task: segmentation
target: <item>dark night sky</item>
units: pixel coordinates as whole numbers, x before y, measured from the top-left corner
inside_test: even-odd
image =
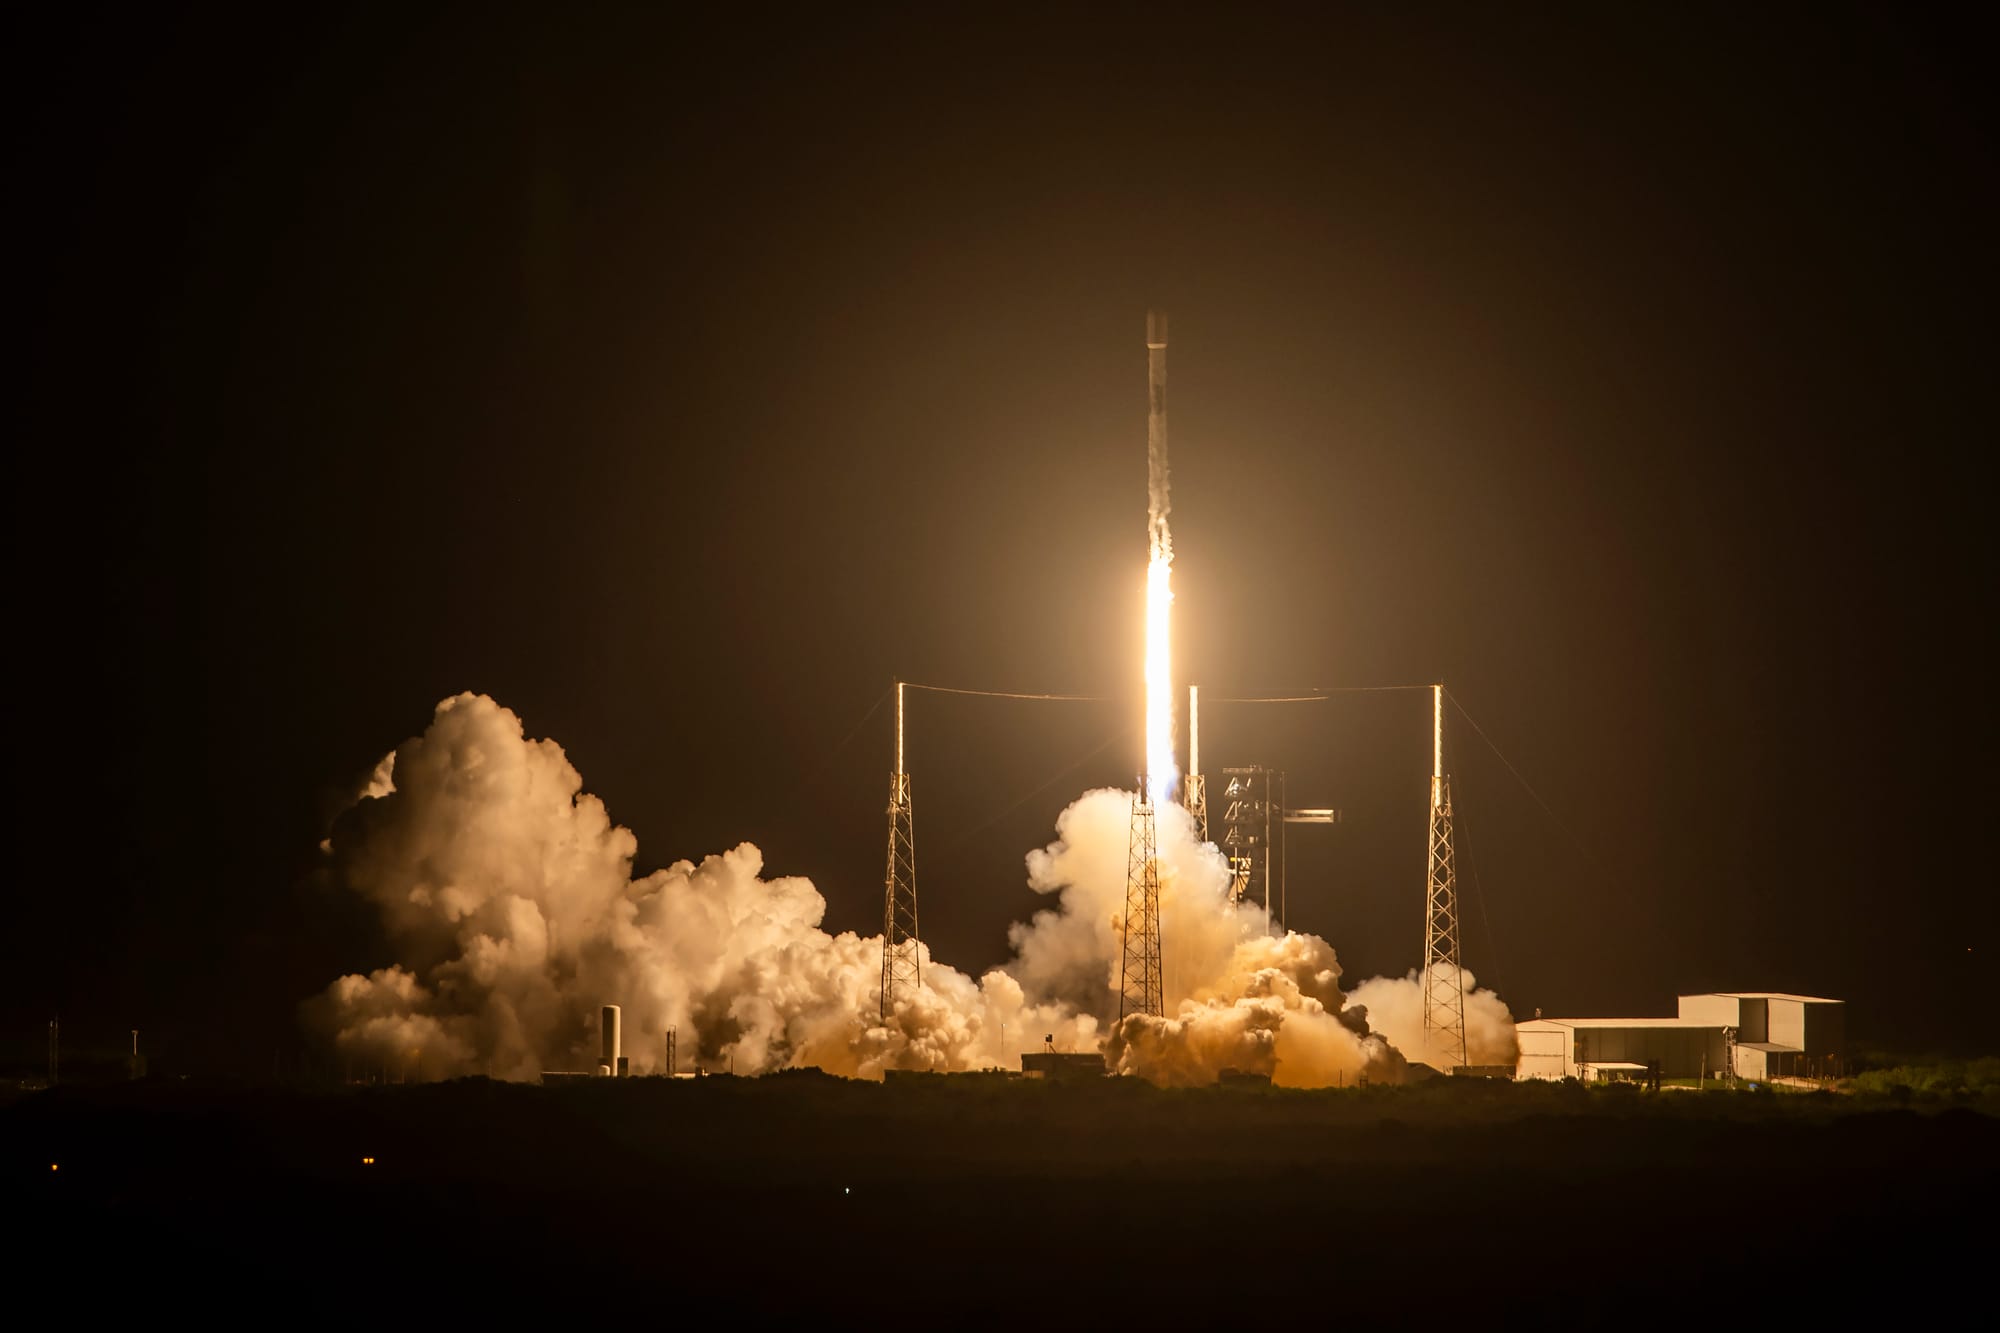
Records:
[[[294,1006],[339,973],[389,961],[364,916],[304,883],[339,796],[454,691],[488,691],[565,749],[653,866],[751,841],[827,894],[829,927],[879,930],[888,711],[843,742],[892,678],[1096,693],[1135,689],[1144,522],[1144,309],[1169,307],[1180,669],[1212,692],[1444,679],[1561,818],[1553,822],[1466,727],[1451,742],[1466,849],[1467,960],[1517,1011],[1666,1013],[1681,989],[1796,989],[1848,998],[1856,1037],[1913,1048],[1986,1043],[1991,935],[1983,652],[1994,577],[1973,453],[1993,443],[1994,164],[1976,40],[1937,15],[1782,7],[1270,12],[1260,19],[1141,6],[1008,9],[982,25],[919,11],[779,8],[729,31],[651,10],[576,15],[553,6],[421,20],[396,7],[303,20],[199,10],[138,24],[113,6],[13,34],[16,374],[12,535],[17,819],[4,983],[6,1054],[37,1059],[50,1011],[81,1046],[143,1028],[166,1058],[254,1065],[298,1044]],[[1019,865],[1070,797],[1136,767],[1131,707],[919,700],[911,740],[926,937],[964,969],[1002,961],[1006,923],[1035,906]],[[1419,961],[1428,732],[1423,698],[1385,694],[1279,713],[1208,709],[1205,758],[1286,766],[1295,802],[1343,806],[1347,826],[1301,833],[1292,858],[1294,924],[1330,937],[1354,979]]]

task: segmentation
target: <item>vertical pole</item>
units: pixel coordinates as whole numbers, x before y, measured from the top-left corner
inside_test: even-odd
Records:
[[[895,773],[900,776],[904,773],[904,684],[898,679],[895,683],[896,701],[896,736]]]
[[[1434,702],[1434,724],[1433,728],[1434,748],[1433,779],[1443,778],[1442,757],[1442,683],[1433,686]],[[1436,789],[1434,785],[1434,802],[1436,798]]]
[[[1288,796],[1284,779],[1281,773],[1279,785],[1279,798],[1277,816],[1277,834],[1279,841],[1279,866],[1278,871],[1279,893],[1279,919],[1289,924],[1287,893],[1289,880],[1287,876],[1289,833],[1285,820],[1285,811],[1288,805]]]
[[[1190,683],[1189,690],[1189,773],[1198,774],[1202,772],[1199,754],[1199,729],[1198,686]]]
[[[1263,843],[1262,852],[1263,904],[1266,916],[1266,935],[1270,933],[1272,919],[1271,908],[1271,888],[1272,830],[1271,808],[1273,797],[1273,771],[1265,770],[1263,786]]]
[[[1198,686],[1191,684],[1189,688],[1189,766],[1183,780],[1182,803],[1192,817],[1195,837],[1198,842],[1207,842],[1209,838],[1209,824],[1205,782],[1199,759],[1199,719]]]

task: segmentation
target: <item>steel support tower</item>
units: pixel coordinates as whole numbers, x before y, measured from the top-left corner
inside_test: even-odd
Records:
[[[1147,780],[1142,774],[1133,804],[1128,849],[1128,888],[1122,930],[1123,942],[1120,984],[1119,1018],[1136,1013],[1163,1016],[1164,1006],[1159,924],[1159,878],[1156,812],[1149,794]]]
[[[899,993],[921,989],[913,824],[910,777],[904,770],[904,685],[899,680],[896,684],[896,762],[891,781],[888,821],[881,994],[881,1016],[885,1022],[891,1017]]]
[[[1434,685],[1434,761],[1431,794],[1425,951],[1423,982],[1426,1051],[1462,1067],[1467,1063],[1467,1055],[1454,863],[1455,859],[1449,779],[1442,763],[1442,684]]]

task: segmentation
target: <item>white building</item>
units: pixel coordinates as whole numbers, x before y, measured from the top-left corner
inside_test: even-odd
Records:
[[[1647,1076],[1655,1064],[1662,1079],[1734,1076],[1751,1080],[1837,1072],[1844,1054],[1844,1005],[1841,1001],[1776,993],[1730,993],[1680,996],[1676,1018],[1537,1018],[1516,1023],[1519,1051],[1516,1078],[1596,1080]]]
[[[1515,1077],[1544,1079],[1642,1077],[1656,1061],[1662,1078],[1695,1078],[1702,1075],[1717,1076],[1727,1063],[1727,1044],[1721,1025],[1679,1018],[1569,1018],[1528,1020],[1516,1024],[1519,1053]]]
[[[1844,1001],[1790,994],[1749,992],[1679,996],[1680,1018],[1716,1023],[1733,1030],[1736,1076],[1754,1081],[1784,1077],[1816,1077],[1839,1073],[1844,1059]]]

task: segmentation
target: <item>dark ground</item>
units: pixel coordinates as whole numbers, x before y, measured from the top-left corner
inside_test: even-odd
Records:
[[[1818,1095],[1686,1094],[1487,1084],[1304,1093],[1258,1088],[1163,1091],[1128,1079],[1081,1087],[969,1077],[872,1085],[798,1073],[757,1080],[633,1081],[548,1089],[482,1081],[322,1093],[164,1081],[33,1094],[0,1111],[9,1213],[30,1218],[20,1270],[100,1305],[258,1310],[285,1323],[408,1315],[419,1310],[636,1314],[677,1324],[707,1306],[720,1318],[795,1315],[835,1324],[1095,1323],[1124,1310],[1152,1324],[1510,1316],[1700,1324],[1747,1315],[1849,1319],[1877,1305],[1910,1322],[1941,1317],[1991,1247],[1985,1214],[2000,1161],[2000,1119],[1993,1105]]]

